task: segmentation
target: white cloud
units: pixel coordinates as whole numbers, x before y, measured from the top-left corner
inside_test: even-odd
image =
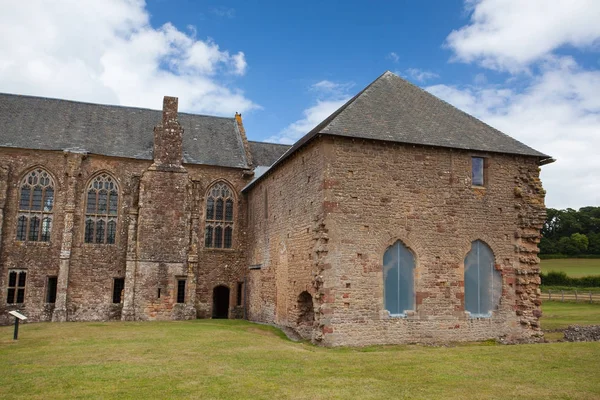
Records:
[[[454,51],[456,60],[466,62],[476,62],[487,68],[517,72],[525,70],[531,63],[542,60],[559,47],[569,45],[581,49],[586,49],[597,44],[600,36],[600,0],[466,0],[466,5],[471,15],[469,24],[451,32],[445,44]]]
[[[149,15],[142,0],[115,0],[89,1],[65,0],[58,2],[34,0],[26,2],[13,2],[4,6],[0,18],[0,47],[3,60],[0,64],[0,91],[103,103],[160,108],[164,94],[180,97],[180,109],[187,111],[232,116],[236,111],[244,112],[258,107],[239,90],[223,83],[232,77],[244,75],[247,65],[243,52],[232,53],[222,49],[210,39],[199,41],[193,28],[186,34],[169,23],[154,29],[149,22]]]
[[[523,142],[557,159],[555,163],[542,167],[542,180],[547,192],[546,205],[557,208],[578,207],[600,204],[600,131],[600,71],[583,70],[570,58],[560,58],[551,63],[542,65],[542,73],[531,80],[523,90],[517,90],[509,85],[464,86],[460,87],[441,85],[427,87],[428,91]]]
[[[403,75],[411,78],[419,82],[423,82],[437,78],[439,78],[439,75],[430,71],[421,70],[416,68],[408,68]]]
[[[578,55],[596,51],[600,38],[600,2],[593,0],[464,0],[471,17],[469,24],[449,34],[445,44],[454,52],[454,60],[478,64],[485,68],[509,72],[509,76],[504,83],[497,85],[489,83],[486,77],[475,76],[475,86],[457,86],[439,85],[428,87],[429,91],[527,144],[556,158],[558,162],[542,167],[542,179],[547,192],[546,202],[548,206],[560,208],[600,204],[600,137],[598,129],[600,123],[600,69],[583,69],[573,56],[557,55],[576,48],[578,52],[569,51]]]
[[[338,83],[326,80],[322,80],[314,84],[310,87],[310,91],[317,94],[316,103],[303,111],[303,118],[292,123],[275,135],[268,138],[268,142],[291,144],[309,132],[316,126],[349,100],[350,96],[348,92],[354,85],[354,83]]]
[[[242,52],[238,52],[236,55],[232,56],[232,58],[233,64],[235,68],[234,70],[237,75],[244,75],[247,67],[247,63],[245,59],[245,54]]]
[[[473,79],[473,82],[477,85],[482,85],[487,83],[487,78],[485,74],[483,73],[477,73]]]
[[[317,93],[319,99],[338,100],[348,98],[348,93],[350,89],[355,85],[351,82],[345,83],[338,83],[327,80],[323,80],[313,84],[310,88],[310,90]]]
[[[386,59],[392,60],[395,64],[396,63],[399,61],[399,56],[394,52],[390,52],[386,57]]]
[[[288,144],[292,144],[311,130],[345,103],[348,100],[343,100],[325,101],[317,100],[317,103],[313,106],[303,111],[303,118],[289,125],[278,134],[271,137],[266,140],[268,142],[272,142]]]
[[[230,18],[230,19],[235,17],[235,9],[221,6],[222,7],[215,7],[211,9],[211,12],[215,15],[222,17]]]

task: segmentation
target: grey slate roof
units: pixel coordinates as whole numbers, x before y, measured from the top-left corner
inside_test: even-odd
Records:
[[[293,153],[318,135],[327,135],[386,141],[411,144],[530,156],[546,159],[550,157],[516,140],[394,74],[388,70],[328,117],[298,141],[269,168],[271,170]],[[242,190],[249,190],[261,177],[257,177]],[[260,176],[265,176],[267,171]]]
[[[290,145],[278,144],[272,143],[249,141],[250,149],[252,156],[254,166],[270,166],[282,155],[292,146]]]
[[[93,104],[54,99],[8,94],[0,94],[0,146],[31,149],[50,150],[66,150],[79,151],[102,155],[151,160],[153,153],[153,129],[162,119],[162,111],[128,107]],[[227,118],[180,113],[177,118],[184,129],[183,141],[184,163],[203,164],[228,167],[247,168],[247,162],[240,133],[235,118]]]
[[[387,71],[308,134],[316,133],[424,145],[437,146],[462,149],[533,156],[547,158],[550,157],[512,138],[392,73]]]

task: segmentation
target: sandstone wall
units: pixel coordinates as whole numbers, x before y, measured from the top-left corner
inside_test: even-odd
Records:
[[[326,148],[318,142],[314,142],[290,157],[274,171],[266,176],[248,192],[249,245],[248,252],[248,265],[261,269],[253,269],[248,272],[248,316],[250,320],[273,323],[296,327],[299,315],[298,296],[306,290],[312,296],[316,292],[314,287],[318,250],[320,243],[321,228],[320,223],[323,217],[322,195],[324,186],[323,176],[325,172]],[[313,335],[309,328],[307,336]]]
[[[335,138],[327,140],[332,148],[323,179],[325,217],[323,223],[329,237],[320,273],[323,281],[317,292],[319,330],[315,337],[326,345],[355,345],[424,342],[468,341],[497,338],[512,342],[539,340],[540,293],[537,245],[545,214],[537,160],[533,158]],[[502,276],[502,296],[499,307],[490,318],[469,318],[464,309],[464,259],[471,247],[471,242],[478,239],[485,241],[494,252],[496,265]],[[415,280],[416,309],[403,318],[390,317],[384,308],[382,262],[384,251],[399,239],[416,254]],[[485,189],[471,186],[471,156],[486,156],[487,182]]]
[[[163,286],[161,309],[168,310],[162,314],[153,314],[155,306],[137,308],[129,314],[128,319],[173,318],[190,318],[189,305],[201,317],[210,317],[212,306],[212,289],[219,284],[230,286],[230,304],[232,309],[236,303],[236,286],[244,277],[246,224],[244,199],[240,192],[249,179],[242,170],[198,165],[185,165],[187,176],[185,184],[189,217],[183,217],[186,211],[177,206],[178,198],[159,200],[163,203],[155,209],[167,218],[184,218],[188,228],[174,239],[155,234],[148,258],[157,264],[150,273],[142,277],[146,265],[137,265],[137,228],[141,177],[151,165],[151,161],[58,152],[1,148],[0,153],[0,224],[2,230],[0,246],[0,323],[8,323],[6,312],[17,308],[35,321],[64,320],[98,320],[121,319],[123,304],[112,304],[113,278],[126,278],[127,263],[138,267],[136,276],[125,287],[125,295],[132,287],[131,282],[141,281],[131,299],[157,299],[157,287]],[[54,177],[55,193],[52,230],[49,242],[22,242],[16,240],[17,214],[20,179],[35,166],[43,167]],[[90,180],[100,172],[109,172],[119,184],[119,205],[116,240],[114,244],[84,243],[86,189]],[[204,249],[204,233],[205,194],[211,184],[221,180],[228,182],[236,192],[237,200],[234,212],[235,225],[232,249]],[[27,278],[24,304],[6,305],[8,269],[27,269]],[[188,277],[187,297],[188,305],[174,305],[177,276]],[[49,275],[59,277],[59,290],[56,303],[50,304],[45,303]],[[57,310],[61,305],[61,278],[64,298],[63,304],[64,312]],[[240,316],[239,310],[232,310],[232,314]]]

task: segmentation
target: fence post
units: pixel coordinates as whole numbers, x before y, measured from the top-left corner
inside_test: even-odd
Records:
[[[589,294],[590,302],[591,304],[593,302],[592,298],[592,294],[591,290]]]
[[[548,293],[549,298],[547,299],[552,300],[551,294],[552,295],[551,291],[549,288]]]
[[[561,290],[561,301],[564,302],[564,290]]]
[[[578,301],[577,289],[575,289],[575,300]]]

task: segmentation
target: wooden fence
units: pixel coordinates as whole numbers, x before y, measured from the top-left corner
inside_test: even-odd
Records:
[[[587,291],[583,290],[550,290],[542,292],[542,299],[546,300],[563,301],[580,301],[592,303],[595,302],[600,302],[600,293],[598,292]]]

